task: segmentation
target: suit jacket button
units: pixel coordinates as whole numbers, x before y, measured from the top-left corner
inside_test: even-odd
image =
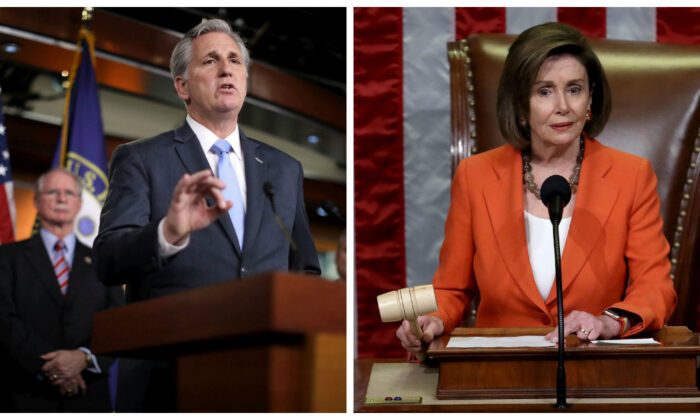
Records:
[[[551,320],[548,316],[544,315],[541,318],[542,323],[545,325],[552,325],[552,321]]]
[[[243,276],[247,273],[247,269],[245,267],[241,267],[241,276]]]

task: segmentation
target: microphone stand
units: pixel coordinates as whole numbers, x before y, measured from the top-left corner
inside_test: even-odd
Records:
[[[566,377],[564,365],[564,346],[565,342],[564,329],[564,320],[563,297],[562,286],[561,261],[559,231],[559,220],[552,220],[555,258],[556,280],[557,305],[558,311],[558,359],[557,378],[556,401],[554,408],[561,409],[565,409],[569,407],[566,402]]]
[[[556,285],[558,316],[558,358],[556,400],[554,408],[561,409],[569,408],[566,402],[566,378],[564,364],[564,348],[565,344],[564,325],[564,314],[562,284],[560,243],[559,232],[559,225],[562,219],[564,208],[571,198],[571,189],[566,179],[558,175],[552,175],[543,182],[541,190],[541,199],[548,209],[549,215],[553,228],[553,237],[556,275]]]
[[[270,201],[271,207],[274,217],[279,225],[285,237],[290,244],[291,248],[294,253],[298,252],[298,247],[292,236],[284,224],[276,210],[275,206],[274,201],[275,190],[271,183],[265,182],[263,189],[264,193]]]

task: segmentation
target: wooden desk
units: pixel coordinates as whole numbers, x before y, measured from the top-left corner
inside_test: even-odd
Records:
[[[554,411],[551,406],[555,398],[556,348],[536,349],[498,349],[497,354],[484,355],[485,349],[446,349],[447,336],[431,344],[427,364],[417,364],[395,359],[388,360],[364,359],[355,361],[355,412],[388,412],[399,411],[420,412],[443,411],[507,412],[531,412]],[[609,358],[608,362],[619,365],[633,358],[645,366],[636,366],[631,375],[626,375],[627,380],[646,379],[647,383],[659,378],[671,388],[682,388],[680,393],[668,390],[665,386],[654,386],[651,394],[643,394],[642,390],[627,387],[627,391],[611,395],[600,392],[604,387],[596,386],[598,393],[573,393],[567,390],[567,402],[572,405],[569,411],[592,412],[649,412],[693,412],[700,411],[700,393],[697,388],[698,344],[698,334],[693,334],[683,327],[672,327],[658,332],[654,337],[663,344],[654,348],[639,346],[594,346],[588,343],[582,343],[572,336],[567,339],[567,385],[582,377],[594,383],[599,378],[610,379],[594,368],[590,376],[583,375],[575,365],[575,360],[595,364],[600,363],[599,356]],[[422,392],[424,404],[418,405],[391,405],[385,406],[364,404],[374,363],[403,363],[407,368],[399,377],[403,380],[412,380],[409,375],[434,375],[434,385],[415,392]],[[481,375],[489,373],[496,378],[488,383],[493,384],[500,380],[507,382],[498,389],[482,389],[465,397],[456,396],[453,392],[452,399],[436,399],[439,379],[437,372],[447,359],[451,370],[464,356],[464,350],[470,350],[471,367],[462,370]],[[518,372],[521,363],[498,363],[504,352],[512,360],[520,360],[530,372],[538,363],[549,363],[548,358],[555,362],[546,375],[533,375],[546,384],[533,386],[539,392],[502,394],[502,389],[512,388],[511,378],[524,376]],[[456,329],[454,335],[537,335],[547,332],[540,329]],[[396,391],[374,386],[372,397],[381,397]],[[669,364],[660,363],[660,359],[677,359],[682,361],[676,366],[671,366],[672,371],[666,371]],[[459,378],[452,375],[449,379],[469,384],[475,389],[473,377]],[[692,360],[693,367],[682,372],[676,370],[687,363]],[[684,386],[692,375],[695,387]],[[410,369],[419,366],[434,366],[426,369]],[[529,356],[522,357],[523,352],[529,352]],[[624,374],[619,368],[614,373]]]
[[[598,345],[588,342],[581,342],[574,334],[567,337],[565,352],[565,363],[567,383],[567,397],[595,398],[618,397],[699,397],[697,370],[700,353],[699,334],[692,333],[685,327],[666,327],[652,335],[661,345]],[[557,347],[535,348],[485,348],[451,349],[445,348],[450,337],[446,336],[433,341],[427,353],[432,362],[439,364],[440,371],[437,397],[441,399],[460,398],[524,398],[546,398],[555,394],[556,385]],[[503,336],[544,335],[551,329],[458,328],[453,331],[452,336]]]

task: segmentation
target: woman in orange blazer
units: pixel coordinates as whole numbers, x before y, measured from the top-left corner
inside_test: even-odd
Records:
[[[626,336],[662,327],[675,307],[676,297],[670,276],[669,247],[663,233],[656,179],[650,161],[606,147],[591,137],[602,131],[610,112],[610,89],[599,61],[580,32],[560,22],[536,26],[522,33],[510,48],[498,90],[498,124],[509,144],[461,161],[453,180],[452,197],[438,269],[433,279],[439,311],[418,319],[424,332],[423,338],[413,336],[406,320],[397,331],[398,338],[409,351],[420,351],[423,343],[460,325],[471,298],[478,291],[481,297],[476,319],[476,327],[554,327],[546,337],[557,342],[557,303],[553,275],[540,267],[554,265],[553,246],[537,240],[552,235],[547,209],[539,198],[539,185],[552,174],[567,177],[573,194],[562,215],[569,228],[562,232],[562,277],[565,335],[576,333],[581,340]]]

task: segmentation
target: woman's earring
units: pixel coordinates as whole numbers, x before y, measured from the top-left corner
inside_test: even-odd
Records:
[[[527,121],[524,118],[520,118],[519,122],[522,127],[525,128],[526,128],[528,124],[527,125]]]
[[[592,117],[591,111],[587,109],[585,117],[586,118],[586,122],[590,122]]]

